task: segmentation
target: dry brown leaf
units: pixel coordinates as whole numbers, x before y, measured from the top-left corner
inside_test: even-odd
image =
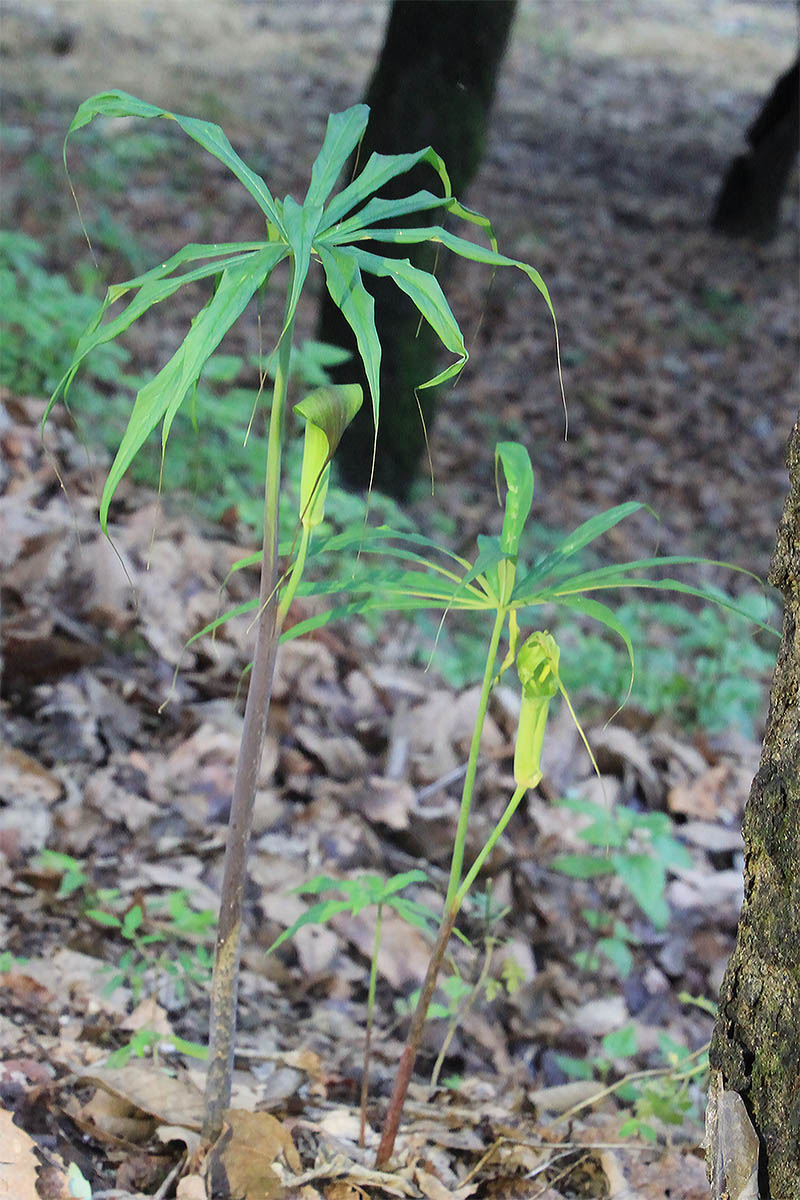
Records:
[[[176,1196],[177,1200],[207,1200],[207,1195],[204,1177],[196,1174],[184,1176],[178,1183],[176,1191]]]
[[[130,1064],[121,1068],[96,1068],[79,1073],[83,1082],[91,1083],[113,1095],[126,1101],[163,1124],[183,1125],[191,1129],[202,1128],[204,1113],[203,1094],[185,1079],[172,1077],[152,1067],[136,1064]]]
[[[146,1143],[150,1138],[154,1129],[154,1120],[150,1117],[144,1116],[141,1109],[122,1096],[98,1088],[88,1102],[82,1105],[78,1114],[82,1121],[94,1125],[99,1136],[109,1135],[113,1139],[139,1145]]]
[[[223,1134],[209,1153],[207,1164],[208,1177],[211,1182],[212,1192],[248,1200],[271,1200],[284,1194],[284,1187],[281,1177],[274,1169],[277,1163],[282,1175],[286,1165],[294,1175],[301,1171],[300,1159],[288,1130],[272,1114],[231,1109],[226,1112]]]
[[[726,805],[727,791],[732,772],[729,764],[722,763],[704,771],[698,778],[671,787],[667,795],[668,811],[713,822],[721,810],[730,805]]]
[[[466,1200],[478,1190],[479,1183],[470,1183],[456,1189],[451,1189],[447,1187],[432,1173],[417,1166],[414,1171],[414,1177],[423,1195],[429,1200]]]
[[[0,1200],[39,1200],[36,1186],[38,1161],[35,1153],[36,1145],[26,1132],[14,1124],[12,1113],[0,1108],[0,1144],[2,1148],[0,1155]]]
[[[361,1188],[347,1181],[336,1181],[324,1189],[325,1200],[369,1200],[369,1195]]]
[[[355,801],[355,806],[369,821],[379,823],[395,830],[403,830],[409,826],[409,814],[414,810],[416,803],[416,792],[407,782],[400,779],[392,779],[381,776],[371,775]]]
[[[318,759],[329,776],[334,779],[344,781],[363,778],[367,770],[367,757],[359,742],[354,737],[338,735],[326,736],[306,725],[299,725],[293,729],[294,736],[299,745],[308,753]]]

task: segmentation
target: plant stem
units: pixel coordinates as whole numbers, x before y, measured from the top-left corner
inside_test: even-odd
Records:
[[[505,607],[498,607],[487,655],[478,707],[463,786],[461,804],[451,863],[451,868],[445,905],[445,913],[451,909],[460,884],[469,815],[477,768],[482,731],[495,672],[495,666],[500,639],[506,615]]]
[[[254,655],[233,793],[225,858],[211,995],[209,1039],[209,1064],[206,1082],[203,1136],[208,1141],[215,1140],[221,1132],[224,1113],[230,1102],[235,1041],[241,935],[246,866],[254,800],[262,757],[280,629],[278,621],[278,524],[282,445],[293,322],[287,322],[281,337],[271,410],[266,464],[263,553],[260,587],[260,604]]]
[[[431,955],[417,1006],[413,1016],[407,1040],[401,1056],[376,1158],[376,1169],[384,1168],[391,1157],[404,1105],[409,1082],[418,1050],[426,1017],[435,988],[439,972],[457,915],[456,908],[445,912]]]
[[[458,890],[456,894],[456,904],[459,909],[492,849],[504,831],[528,789],[528,784],[519,784],[515,790],[507,806],[484,846],[474,861]]]
[[[382,929],[382,917],[383,905],[379,903],[377,913],[375,935],[371,963],[367,1007],[367,1017],[360,1103],[360,1125],[359,1146],[363,1148],[365,1144],[366,1118],[366,1111],[369,1088],[369,1074],[371,1051],[371,1042],[374,1020],[375,998],[377,981],[378,959]]]
[[[488,649],[479,702],[464,781],[459,819],[455,836],[448,889],[441,925],[431,955],[419,999],[400,1060],[376,1158],[376,1168],[384,1167],[392,1155],[411,1075],[418,1051],[423,1029],[444,956],[464,894],[459,892],[469,814],[477,767],[482,732],[494,676],[498,649],[507,610],[499,605]]]

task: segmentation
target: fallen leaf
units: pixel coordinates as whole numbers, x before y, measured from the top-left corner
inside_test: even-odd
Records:
[[[4,1109],[0,1109],[0,1144],[2,1148],[0,1155],[0,1200],[39,1200],[36,1187],[38,1162],[35,1152],[35,1144],[26,1132],[14,1124],[12,1114]]]
[[[154,1068],[137,1064],[130,1064],[122,1068],[94,1068],[80,1073],[80,1081],[92,1084],[123,1100],[164,1124],[173,1124],[195,1129],[202,1128],[204,1113],[203,1094],[186,1080],[170,1076]]]
[[[226,1112],[224,1131],[208,1155],[207,1167],[212,1193],[251,1200],[272,1200],[284,1194],[284,1186],[281,1178],[274,1168],[278,1165],[280,1169],[287,1165],[294,1175],[301,1171],[301,1161],[288,1131],[272,1114],[231,1109]]]

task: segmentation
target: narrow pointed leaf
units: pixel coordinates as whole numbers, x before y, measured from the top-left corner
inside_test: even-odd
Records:
[[[417,228],[401,229],[369,228],[362,231],[361,237],[403,245],[417,244],[423,242],[438,242],[461,257],[488,265],[497,266],[512,266],[524,272],[544,298],[551,315],[555,319],[554,310],[547,286],[538,271],[526,263],[511,258],[451,233],[440,226],[425,226]]]
[[[393,219],[413,213],[451,205],[453,200],[445,196],[437,196],[424,189],[407,197],[396,199],[374,197],[351,217],[320,234],[320,240],[339,244],[359,238],[362,231],[372,222]],[[326,213],[322,226],[328,222]]]
[[[534,488],[534,475],[528,450],[518,442],[502,442],[497,444],[495,456],[496,473],[498,464],[502,465],[507,487],[504,517],[500,540],[501,548],[504,554],[516,557],[522,532],[531,510]]]
[[[378,276],[391,278],[401,290],[408,295],[424,318],[432,327],[446,348],[458,357],[458,361],[432,379],[418,384],[419,388],[431,387],[453,377],[464,367],[468,357],[462,333],[438,282],[434,276],[413,266],[408,260],[376,255],[352,246],[349,251],[360,268]]]
[[[398,155],[384,155],[373,152],[364,168],[349,185],[333,198],[326,211],[321,230],[327,230],[394,177],[406,173],[423,161],[429,163],[437,173],[442,182],[446,197],[451,196],[452,192],[448,175],[443,160],[430,146],[419,151]]]
[[[376,330],[374,314],[374,299],[364,287],[359,266],[348,250],[324,248],[320,244],[318,248],[325,275],[327,288],[334,302],[341,311],[354,333],[370,391],[375,425],[377,430],[380,402],[380,375],[381,345]]]
[[[627,517],[645,506],[638,502],[626,502],[588,519],[562,540],[559,546],[539,561],[516,585],[514,597],[524,603],[523,597],[526,592],[548,576],[562,563]]]
[[[122,90],[113,90],[90,97],[80,105],[68,129],[67,136],[90,123],[96,116],[113,117],[158,117],[174,121],[194,140],[226,166],[242,183],[271,222],[280,230],[282,225],[279,209],[263,179],[252,171],[234,150],[222,129],[214,123],[179,115],[140,100]]]
[[[162,445],[166,443],[172,421],[190,387],[196,382],[206,362],[230,327],[242,312],[273,267],[280,248],[269,246],[257,255],[227,269],[222,275],[217,291],[195,319],[183,343],[165,366],[138,394],[126,429],[103,489],[100,508],[100,518],[103,529],[107,529],[108,508],[117,486],[143,443],[158,423],[163,419]]]
[[[51,396],[43,420],[47,418],[55,402],[62,393],[66,395],[73,380],[84,360],[98,346],[114,339],[154,305],[168,298],[186,284],[221,273],[228,267],[243,261],[251,255],[265,250],[265,243],[251,243],[246,254],[236,253],[171,278],[164,275],[167,264],[146,273],[136,279],[109,287],[102,305],[90,324],[82,334],[74,350],[72,362]],[[108,308],[129,291],[138,287],[137,293],[124,309],[109,321],[100,324]],[[276,263],[289,251],[277,243],[269,248],[275,256]]]
[[[322,205],[299,205],[290,197],[286,197],[284,204],[284,223],[287,239],[291,248],[294,264],[294,270],[292,276],[292,291],[286,308],[284,332],[293,320],[296,313],[297,304],[309,270],[312,246],[322,212]]]
[[[358,104],[340,113],[329,115],[326,132],[322,147],[313,165],[311,182],[306,195],[306,204],[317,205],[324,204],[349,156],[362,136],[369,118],[369,107],[363,104]]]

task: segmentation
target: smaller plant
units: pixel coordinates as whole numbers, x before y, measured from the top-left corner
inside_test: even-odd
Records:
[[[599,966],[599,956],[606,958],[612,965],[619,976],[624,979],[633,968],[633,957],[630,947],[640,945],[640,940],[624,921],[609,914],[591,909],[582,909],[582,915],[590,929],[598,936],[592,951],[577,951],[573,957],[577,965],[587,972],[595,972]]]
[[[702,1123],[700,1104],[705,1093],[703,1080],[708,1068],[708,1044],[691,1053],[661,1030],[658,1035],[659,1050],[667,1066],[629,1073],[609,1085],[601,1095],[615,1094],[630,1107],[630,1113],[620,1128],[620,1137],[640,1136],[654,1143],[658,1140],[659,1132],[653,1121],[680,1128],[688,1118]],[[614,1060],[631,1058],[637,1051],[636,1027],[629,1025],[605,1035],[601,1043],[602,1052],[590,1061],[558,1054],[555,1059],[566,1074],[575,1078],[607,1080],[612,1073]],[[565,1116],[571,1116],[587,1103],[596,1103],[601,1096],[594,1095],[591,1100],[578,1105]],[[697,1090],[698,1098],[692,1095],[692,1084]]]
[[[384,880],[380,876],[368,874],[349,880],[341,880],[321,875],[293,890],[298,895],[320,895],[326,892],[332,892],[342,897],[323,900],[312,906],[276,939],[269,949],[270,954],[306,925],[327,923],[332,917],[345,912],[357,917],[364,909],[375,906],[377,910],[370,967],[360,1109],[360,1145],[364,1145],[372,1034],[374,1018],[378,965],[384,907],[392,908],[408,923],[428,933],[435,933],[438,923],[438,915],[420,903],[400,893],[413,884],[427,881],[427,876],[420,870],[412,870]]]
[[[183,1000],[188,984],[207,988],[214,959],[203,941],[212,942],[216,916],[212,910],[197,911],[191,907],[185,890],[179,889],[163,897],[150,897],[146,906],[136,903],[120,912],[122,901],[118,888],[95,888],[82,862],[66,853],[44,849],[34,861],[37,868],[61,877],[54,899],[64,901],[75,900],[80,903],[81,914],[95,924],[117,932],[128,945],[117,964],[104,969],[112,975],[105,988],[108,994],[121,985],[129,986],[136,1000],[141,996],[149,979],[159,980],[166,976],[173,981],[177,1000]],[[162,913],[161,928],[153,928],[147,923],[149,919]],[[191,949],[185,949],[181,943],[191,943]],[[163,947],[157,952],[153,949],[157,945]]]
[[[185,892],[174,892],[166,899],[169,915],[164,927],[146,932],[144,908],[135,903],[120,916],[106,909],[88,908],[85,915],[98,925],[116,930],[129,945],[116,966],[106,968],[112,974],[105,989],[110,994],[117,986],[129,986],[136,1001],[144,992],[148,979],[161,980],[166,976],[172,981],[177,999],[182,1001],[190,984],[205,989],[209,984],[213,967],[213,956],[203,943],[189,949],[175,948],[175,942],[200,934],[213,935],[215,916],[212,910],[196,911],[187,906]],[[116,894],[107,895],[107,900],[116,899]],[[165,947],[157,952],[152,948],[158,945]]]
[[[61,852],[45,849],[40,852],[34,862],[36,868],[60,877],[58,888],[55,894],[56,899],[65,899],[80,891],[84,891],[88,895],[91,890],[91,881],[80,861],[69,855]]]
[[[665,928],[669,919],[669,910],[665,897],[667,871],[672,868],[691,868],[692,861],[684,846],[672,835],[671,821],[665,813],[641,813],[620,803],[607,809],[600,804],[579,798],[567,798],[559,802],[561,806],[591,817],[590,823],[578,831],[577,836],[594,849],[588,854],[565,854],[557,856],[551,864],[554,868],[573,878],[586,879],[616,874],[657,929]],[[616,941],[630,941],[619,929]]]
[[[184,1039],[171,1034],[167,1036],[149,1029],[138,1029],[127,1043],[111,1053],[105,1061],[106,1067],[125,1067],[132,1058],[142,1058],[155,1053],[161,1048],[205,1061],[209,1055],[207,1046]]]

